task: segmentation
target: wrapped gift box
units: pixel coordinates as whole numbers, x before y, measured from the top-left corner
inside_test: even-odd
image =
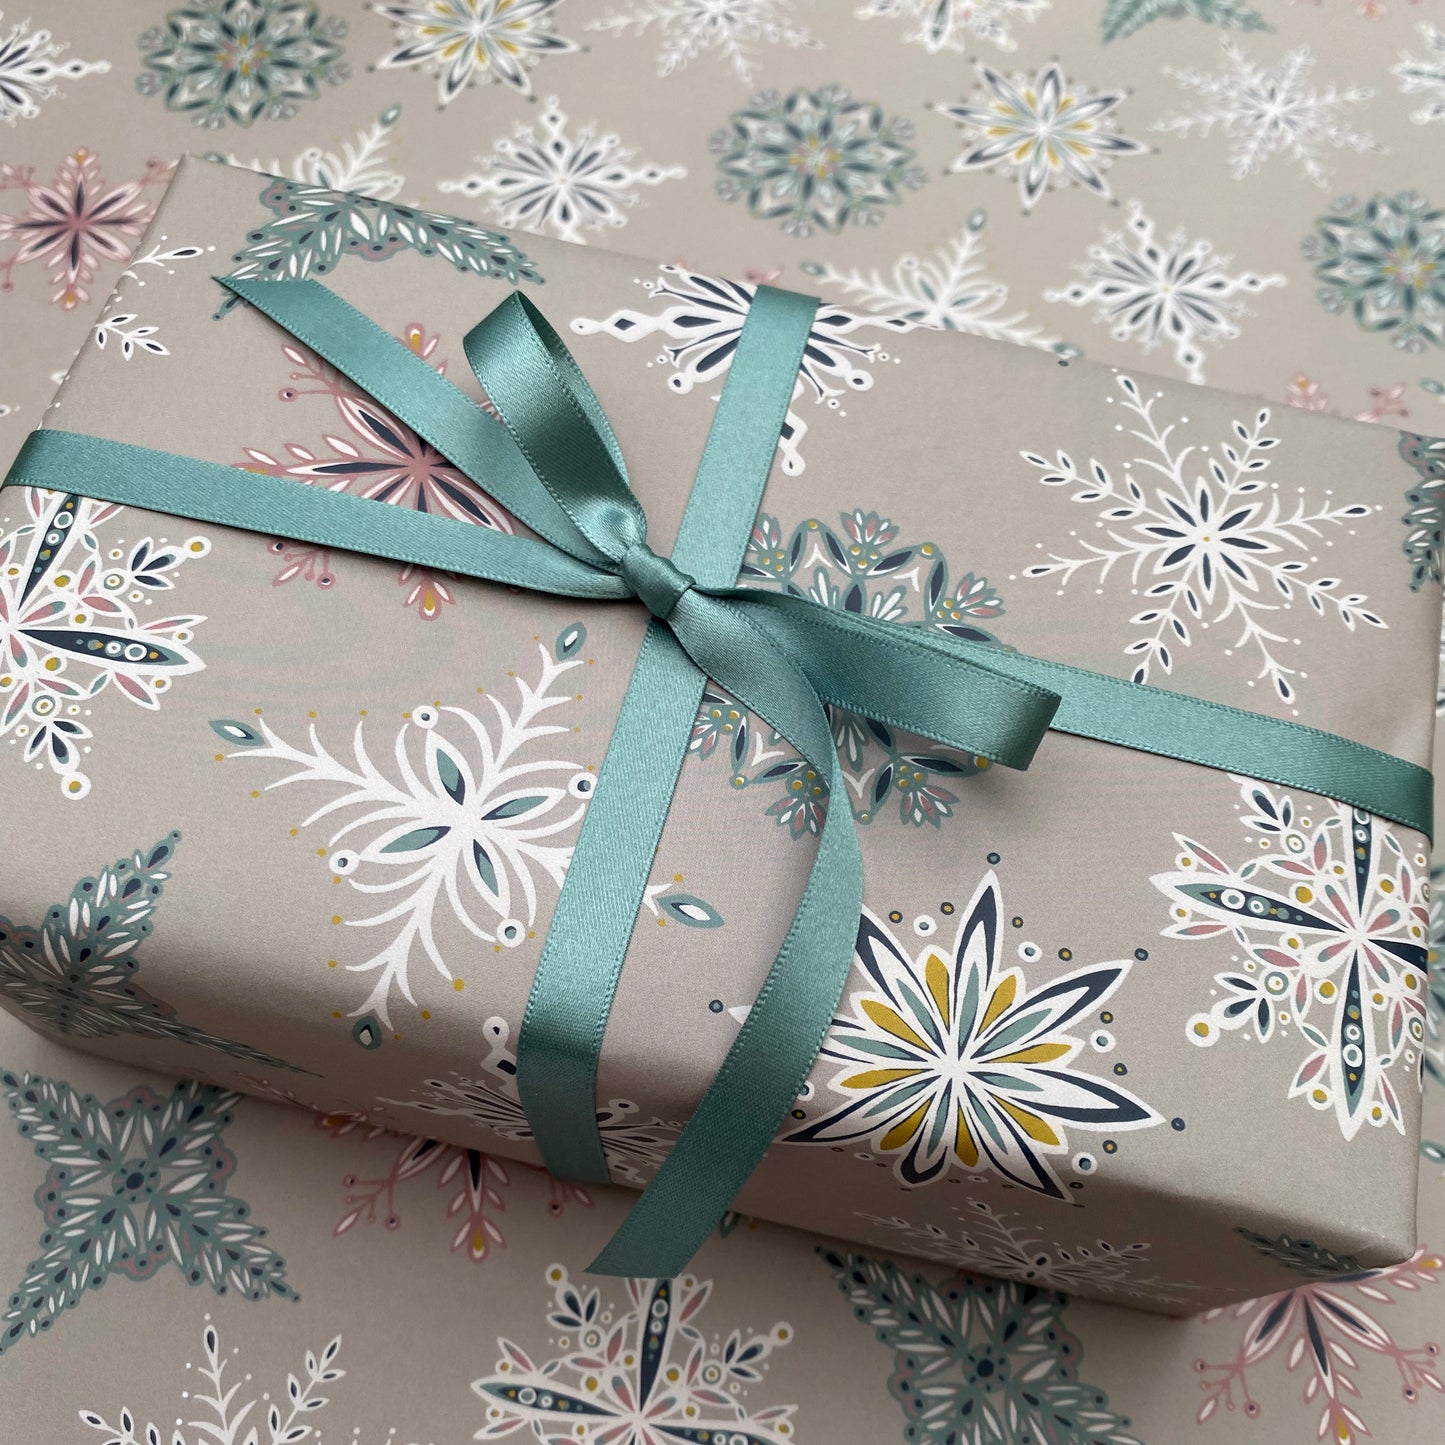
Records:
[[[101,1054],[325,1107],[523,1159],[537,1158],[514,1079],[517,1031],[550,920],[648,619],[635,603],[567,600],[91,499],[16,485],[0,495],[0,810],[8,856],[0,891],[0,1003],[38,1028]],[[854,715],[833,717],[862,849],[866,898],[853,974],[808,1086],[737,1208],[878,1247],[1027,1279],[1041,1258],[1078,1260],[1077,1291],[1177,1314],[1406,1257],[1413,1248],[1429,891],[1428,840],[1418,831],[1323,796],[1068,734],[1050,733],[1027,772],[1010,772]],[[1320,729],[1428,768],[1440,617],[1439,442],[823,305],[818,312],[740,580],[837,608],[1007,647]],[[461,336],[517,286],[566,338],[614,427],[659,553],[675,534],[752,288],[633,258],[523,236],[218,165],[186,161],[44,425],[328,487],[505,531],[521,529],[503,508],[353,384],[211,278],[315,275],[474,397]],[[645,1184],[715,1075],[781,944],[810,866],[824,802],[792,745],[712,686],[698,715],[603,1042],[597,1094],[601,1134],[615,1179]],[[929,1104],[971,1080],[969,1127],[935,1129]],[[75,641],[102,629],[103,656]]]

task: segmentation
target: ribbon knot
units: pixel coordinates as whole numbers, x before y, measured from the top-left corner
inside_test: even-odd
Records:
[[[618,562],[619,574],[654,617],[663,622],[667,621],[681,596],[696,585],[695,579],[675,566],[671,560],[656,554],[644,540],[633,543]]]

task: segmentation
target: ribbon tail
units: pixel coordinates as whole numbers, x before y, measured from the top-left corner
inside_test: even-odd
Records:
[[[665,1277],[681,1272],[735,1198],[771,1144],[803,1088],[835,1014],[850,973],[862,901],[862,858],[826,713],[806,677],[730,604],[692,591],[680,599],[671,623],[697,666],[787,737],[825,780],[836,806],[829,806],[802,901],[759,994],[720,1069],[668,1157],[590,1270],[607,1275]]]
[[[804,598],[752,589],[732,589],[723,596],[790,658],[825,702],[1015,769],[1026,769],[1059,708],[1061,697],[1047,686],[997,670],[989,662],[990,647],[965,647],[945,635],[818,606]]]

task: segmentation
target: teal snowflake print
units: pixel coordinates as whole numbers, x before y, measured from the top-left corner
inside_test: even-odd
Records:
[[[1336,201],[1331,212],[1317,220],[1315,232],[1302,242],[1302,255],[1314,263],[1318,301],[1332,314],[1349,314],[1363,331],[1388,335],[1396,347],[1411,354],[1445,346],[1445,211],[1416,191],[1403,191],[1390,195],[1379,193],[1366,200],[1350,195]]]
[[[507,237],[469,221],[356,194],[345,194],[316,185],[273,177],[259,195],[261,202],[272,214],[267,221],[247,234],[244,246],[232,256],[235,278],[296,279],[326,276],[347,255],[378,263],[409,249],[422,257],[442,257],[460,271],[517,283],[544,281],[533,262]],[[218,318],[240,302],[229,293],[217,314]]]
[[[1273,29],[1256,10],[1239,0],[1106,0],[1101,26],[1102,37],[1105,42],[1128,37],[1146,25],[1161,18],[1175,19],[1192,18],[1226,30],[1249,31],[1267,31]]]
[[[1071,1031],[1099,1014],[1129,976],[1132,960],[1094,964],[1042,981],[1004,959],[1002,904],[997,877],[989,871],[964,909],[952,947],[926,942],[919,956],[893,933],[892,923],[865,909],[858,931],[851,990],[819,1053],[820,1064],[833,1067],[824,1112],[810,1119],[801,1105],[786,1143],[865,1146],[907,1187],[943,1181],[956,1171],[975,1177],[996,1176],[1014,1186],[1063,1201],[1070,1197],[1056,1166],[1071,1153],[1080,1132],[1112,1133],[1156,1126],[1161,1116],[1130,1092],[1085,1071],[1084,1042]],[[1023,943],[1017,956],[1032,966],[1042,955],[1037,944]],[[1089,1173],[1097,1160],[1075,1153],[1074,1172]],[[1112,1035],[1093,1033],[1093,1047],[1112,1048]]]
[[[1261,1255],[1288,1269],[1309,1279],[1319,1280],[1357,1274],[1367,1268],[1353,1255],[1341,1255],[1306,1239],[1296,1239],[1287,1235],[1266,1235],[1244,1228],[1237,1228],[1234,1232],[1247,1242]]]
[[[956,1274],[941,1288],[920,1275],[906,1275],[894,1264],[823,1248],[818,1251],[860,1323],[872,1327],[879,1342],[894,1351],[894,1366],[887,1385],[906,1417],[904,1439],[912,1445],[1140,1445],[1127,1418],[1112,1410],[1106,1393],[1079,1380],[1083,1344],[1062,1320],[1069,1296],[1037,1286]]]
[[[710,142],[719,170],[716,191],[725,202],[744,201],[751,216],[780,222],[784,231],[804,238],[820,231],[836,235],[850,224],[877,224],[888,206],[899,204],[905,191],[919,188],[927,177],[911,146],[913,128],[906,120],[886,116],[879,105],[855,99],[841,87],[827,85],[815,91],[800,88],[785,96],[765,90],[732,116],[730,126],[715,133]]]
[[[1400,456],[1419,475],[1419,481],[1404,493],[1408,509],[1402,518],[1408,530],[1402,547],[1412,569],[1411,590],[1418,590],[1428,583],[1439,583],[1445,580],[1445,438],[1430,437],[1401,432],[1399,443]]]
[[[137,1281],[150,1279],[169,1263],[191,1284],[257,1301],[269,1297],[298,1298],[285,1276],[285,1263],[265,1241],[266,1231],[251,1220],[249,1206],[228,1191],[237,1160],[221,1140],[241,1096],[194,1082],[177,1083],[167,1096],[142,1085],[105,1104],[62,1081],[0,1071],[0,1085],[19,1132],[50,1167],[34,1198],[44,1217],[39,1253],[8,1300],[0,1328],[0,1354],[24,1338],[49,1331],[64,1311],[117,1275]]]
[[[1003,604],[987,579],[968,571],[954,576],[937,543],[900,543],[900,526],[875,512],[842,513],[836,529],[813,517],[797,525],[786,539],[777,518],[760,513],[750,536],[740,577],[746,582],[778,585],[821,606],[932,629],[969,640],[994,643],[997,639],[982,624],[1003,615]],[[828,708],[855,822],[866,826],[896,803],[902,825],[939,827],[961,801],[952,788],[987,768],[989,761],[900,733],[889,725],[839,708]],[[738,703],[710,684],[705,692],[688,747],[695,758],[728,757],[734,789],[756,787],[781,794],[764,811],[796,839],[819,834],[829,801],[826,783],[786,741],[745,712]]]
[[[40,926],[18,925],[0,914],[0,1003],[42,1031],[68,1038],[96,1039],[123,1035],[177,1042],[212,1049],[249,1062],[288,1070],[294,1067],[273,1055],[180,1022],[172,1007],[137,984],[141,946],[149,935],[180,834],[173,832],[149,850],[135,852],[76,884],[68,900],[49,907]]]
[[[161,95],[167,109],[190,116],[199,126],[215,130],[229,122],[246,127],[258,120],[284,120],[295,116],[299,101],[318,98],[321,84],[337,85],[351,74],[340,45],[347,27],[341,18],[323,18],[313,0],[195,0],[169,12],[163,25],[147,30],[138,41],[145,58],[135,85],[142,95]]]

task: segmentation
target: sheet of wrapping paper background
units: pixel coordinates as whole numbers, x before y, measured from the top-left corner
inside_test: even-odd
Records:
[[[1091,357],[1427,433],[1445,430],[1441,399],[1445,50],[1435,5],[1239,4],[1226,0],[941,4],[631,3],[255,4],[55,5],[34,14],[0,51],[1,262],[6,349],[0,387],[10,451],[36,421],[71,353],[101,340],[137,366],[166,344],[138,306],[86,334],[151,211],[168,159],[208,150],[294,175],[722,271],[805,285],[862,311],[895,312],[1024,343],[1081,348]],[[57,1441],[218,1433],[398,1440],[558,1436],[575,1425],[563,1397],[589,1399],[582,1437],[721,1426],[765,1439],[945,1439],[956,1425],[984,1440],[1268,1440],[1437,1438],[1445,1417],[1435,1366],[1445,1194],[1439,1088],[1427,1086],[1419,1255],[1411,1264],[1340,1284],[1310,1283],[1308,1243],[1300,1241],[1301,1285],[1290,1295],[1176,1325],[1067,1299],[1070,1283],[1122,1265],[1115,1251],[1061,1253],[990,1216],[959,1223],[971,1253],[1034,1261],[1037,1288],[962,1277],[947,1237],[928,1242],[935,1267],[830,1257],[828,1245],[739,1220],[664,1298],[582,1278],[581,1268],[622,1207],[610,1194],[586,1199],[528,1169],[380,1133],[378,1120],[316,1117],[183,1088],[52,1048],[6,1018],[0,1028],[14,1131],[5,1137],[0,1270],[16,1283],[75,1264],[95,1280],[42,1338],[20,1338],[0,1360],[0,1418],[17,1440]],[[804,201],[764,131],[784,111],[838,183]],[[447,29],[506,24],[512,44],[437,54]],[[585,203],[564,206],[554,176],[591,167]],[[132,261],[133,271],[206,263],[161,249]],[[1091,121],[1051,153],[1032,142],[1052,115],[1055,130]],[[644,1319],[666,1320],[658,1369],[643,1346]],[[256,81],[218,94],[217,77],[243,59]],[[1422,567],[1439,502],[1421,485]],[[250,38],[243,57],[213,27],[218,18]],[[0,38],[28,18],[11,7]]]

